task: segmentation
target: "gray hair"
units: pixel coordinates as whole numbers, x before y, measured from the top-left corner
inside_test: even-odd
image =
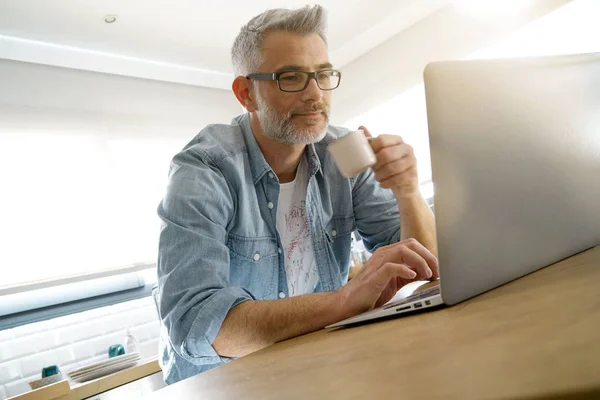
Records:
[[[326,42],[326,12],[323,7],[316,5],[293,10],[285,9],[276,9],[268,10],[250,20],[241,30],[234,42],[231,53],[234,71],[237,76],[256,72],[262,62],[262,43],[264,34],[278,30],[305,35],[316,33]]]

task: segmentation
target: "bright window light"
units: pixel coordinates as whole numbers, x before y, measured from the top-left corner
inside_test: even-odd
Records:
[[[482,17],[486,18],[493,17],[503,17],[513,15],[524,11],[531,6],[531,0],[455,0],[455,5],[461,12],[474,17]]]
[[[0,177],[3,188],[0,204],[0,242],[2,246],[3,273],[0,288],[37,281],[65,277],[121,267],[143,262],[155,262],[157,255],[159,224],[156,209],[165,191],[170,159],[189,139],[172,139],[166,135],[142,135],[139,131],[152,132],[151,123],[134,131],[115,122],[110,126],[99,123],[82,129],[69,127],[66,122],[78,116],[61,115],[63,126],[59,128],[48,121],[44,129],[32,128],[36,113],[32,112],[30,116],[22,115],[22,122],[0,126]],[[190,128],[190,138],[196,132]],[[164,127],[164,132],[173,128]]]
[[[570,54],[575,54],[600,52],[600,26],[597,22],[600,14],[600,0],[575,0],[563,6],[557,10],[496,41],[466,58],[471,59],[482,59]]]
[[[600,0],[573,0],[555,11],[488,45],[467,57],[466,59],[511,57],[600,52],[600,26],[597,22],[597,17],[600,13]],[[344,126],[350,129],[355,129],[360,125],[366,126],[373,134],[384,133],[398,134],[414,148],[418,163],[418,169],[423,195],[433,193],[433,185],[428,183],[431,179],[431,172],[426,107],[424,88],[422,83],[412,87],[395,97],[346,122]],[[475,8],[491,10],[503,7],[508,10],[512,7],[516,12],[516,3],[527,3],[527,0],[502,0],[496,1],[480,0],[472,1],[464,1],[465,7],[469,2]]]

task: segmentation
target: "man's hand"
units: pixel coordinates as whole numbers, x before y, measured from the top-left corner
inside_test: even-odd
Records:
[[[375,174],[376,179],[380,182],[381,187],[391,189],[398,200],[413,197],[420,194],[416,158],[412,147],[404,142],[400,136],[384,134],[370,140],[370,143],[377,158],[377,162],[372,168]],[[362,129],[367,137],[371,137],[370,133],[363,125],[358,129]]]
[[[219,355],[231,357],[239,357],[283,340],[320,329],[326,326],[381,305],[390,300],[403,285],[415,280],[437,278],[439,274],[437,259],[415,239],[409,239],[378,249],[355,277],[336,292],[316,293],[276,300],[256,300],[243,302],[229,311],[212,345]]]
[[[412,281],[439,278],[439,269],[438,262],[435,256],[415,239],[407,239],[400,242],[383,247],[377,250],[357,275],[338,291],[342,298],[343,309],[347,311],[349,317],[382,305],[391,299],[401,287]]]

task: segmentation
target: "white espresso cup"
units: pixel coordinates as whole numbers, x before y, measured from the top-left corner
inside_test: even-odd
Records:
[[[355,176],[364,171],[375,164],[377,160],[368,139],[364,134],[364,130],[358,130],[349,133],[345,136],[341,137],[328,145],[328,149],[342,175],[346,177],[350,177]]]

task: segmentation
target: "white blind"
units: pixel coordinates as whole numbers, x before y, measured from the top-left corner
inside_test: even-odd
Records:
[[[240,110],[230,91],[202,88],[10,61],[0,59],[0,227],[0,288],[51,279],[90,274],[140,263],[156,262],[159,224],[156,209],[164,193],[171,158],[208,123],[228,123]]]
[[[84,273],[142,262],[156,260],[159,221],[156,215],[156,208],[164,192],[170,158],[185,144],[185,140],[148,135],[149,131],[155,134],[156,126],[138,125],[135,130],[127,126],[112,122],[109,126],[96,119],[89,118],[82,124],[73,116],[63,112],[55,116],[46,112],[42,120],[40,110],[18,111],[5,107],[1,111],[6,122],[7,115],[13,115],[10,127],[5,124],[0,135],[0,179],[3,188],[0,203],[0,237],[3,272],[1,286]],[[173,133],[178,127],[162,126],[165,131]],[[186,135],[191,138],[195,131],[188,130]]]

